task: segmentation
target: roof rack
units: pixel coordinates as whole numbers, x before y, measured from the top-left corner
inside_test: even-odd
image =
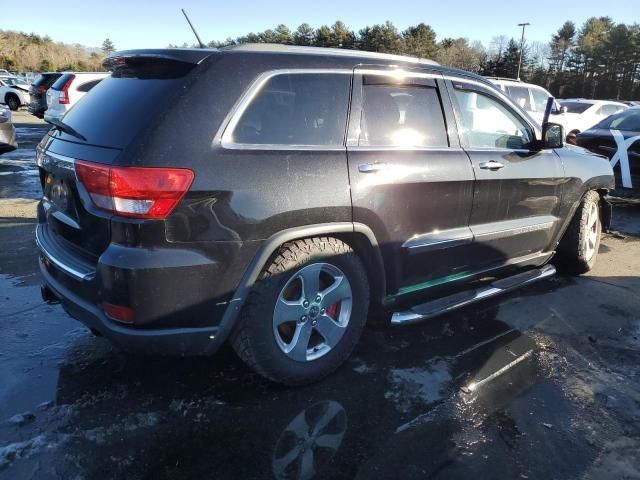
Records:
[[[240,51],[257,52],[280,53],[304,54],[349,57],[363,57],[375,59],[400,61],[411,63],[433,65],[440,65],[432,60],[406,56],[391,54],[348,49],[300,46],[278,44],[260,43],[247,43],[223,47],[219,50],[228,51]]]

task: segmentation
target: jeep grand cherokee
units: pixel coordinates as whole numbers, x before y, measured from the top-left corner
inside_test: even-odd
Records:
[[[563,146],[561,127],[547,124],[542,133],[536,123],[487,80],[473,74],[406,57],[340,50],[265,45],[245,45],[226,49],[140,50],[113,53],[104,63],[112,72],[54,127],[40,143],[37,156],[44,194],[38,208],[37,238],[46,300],[59,300],[71,315],[127,350],[167,354],[210,354],[228,339],[240,357],[263,376],[290,385],[316,381],[342,364],[357,343],[370,311],[387,311],[393,324],[418,321],[554,274],[551,257],[576,273],[588,271],[596,258],[602,226],[608,224],[610,209],[604,198],[614,179],[608,161],[577,148]]]

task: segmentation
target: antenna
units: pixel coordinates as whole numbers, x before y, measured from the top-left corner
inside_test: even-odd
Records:
[[[201,40],[193,25],[184,9],[181,9],[182,12],[187,21],[195,36],[197,40],[200,47],[201,48],[206,48],[206,47]]]

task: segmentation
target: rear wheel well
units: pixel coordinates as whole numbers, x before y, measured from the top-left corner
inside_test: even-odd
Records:
[[[287,241],[277,246],[271,256],[279,250],[284,244],[296,241],[314,238],[331,237],[339,239],[349,245],[363,263],[369,283],[370,295],[370,307],[375,311],[381,309],[383,299],[386,294],[386,278],[382,258],[377,246],[373,245],[370,239],[364,233],[356,232],[342,232],[336,233],[325,232],[315,235],[306,235],[302,234],[298,237],[292,238],[288,238]]]

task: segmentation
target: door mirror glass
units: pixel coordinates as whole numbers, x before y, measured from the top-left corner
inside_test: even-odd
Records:
[[[563,142],[564,134],[562,125],[548,122],[543,125],[542,130],[543,145],[545,149],[563,148]]]

